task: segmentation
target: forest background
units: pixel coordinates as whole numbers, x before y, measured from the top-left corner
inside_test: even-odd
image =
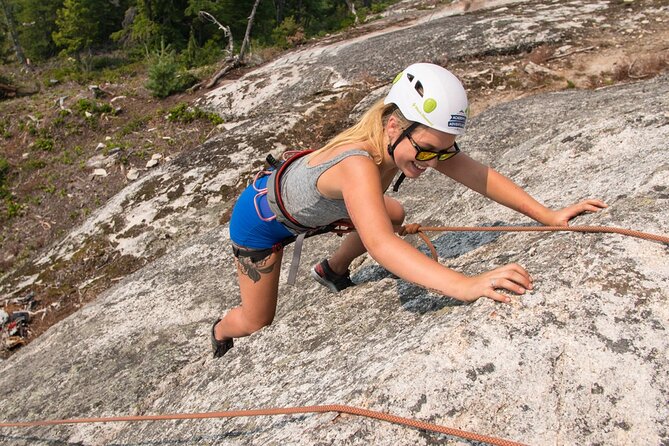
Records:
[[[278,0],[259,2],[252,0],[173,0],[169,1],[147,0],[0,0],[0,42],[2,46],[1,56],[4,64],[15,56],[21,61],[42,62],[58,55],[74,57],[76,64],[73,68],[85,71],[92,71],[115,66],[144,58],[165,45],[172,49],[183,67],[191,68],[209,64],[219,59],[228,42],[218,25],[202,17],[200,10],[209,13],[223,25],[229,27],[237,45],[241,44],[253,6],[257,3],[253,28],[253,46],[258,47],[288,47],[309,38],[345,28],[366,17],[369,12],[380,12],[389,3],[370,0],[362,0],[357,7],[351,0]],[[100,56],[100,52],[123,49],[123,53],[114,57]]]

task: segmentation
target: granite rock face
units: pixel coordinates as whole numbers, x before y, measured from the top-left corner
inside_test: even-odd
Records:
[[[100,213],[88,221],[91,229],[115,220],[132,239],[132,226],[170,217],[192,223],[192,232],[178,238],[164,255],[122,281],[0,365],[0,411],[3,420],[30,420],[334,404],[358,406],[530,444],[669,444],[669,246],[615,235],[589,234],[431,233],[442,263],[470,275],[510,262],[522,263],[535,278],[535,290],[504,305],[483,299],[467,306],[397,279],[366,256],[356,263],[352,277],[359,285],[338,294],[329,293],[308,277],[307,268],[338,247],[339,238],[327,235],[307,241],[296,287],[282,285],[275,324],[241,340],[223,359],[211,359],[209,335],[212,320],[239,301],[226,226],[216,226],[213,215],[223,209],[214,194],[254,169],[252,157],[239,165],[234,150],[268,153],[274,125],[294,123],[299,114],[282,108],[288,99],[267,98],[276,111],[254,118],[255,127],[240,125],[205,145],[202,151],[176,160],[132,185],[107,205],[109,220]],[[660,234],[669,234],[669,77],[592,91],[569,91],[530,97],[495,107],[476,117],[461,142],[462,150],[515,180],[537,199],[556,209],[589,197],[604,199],[611,207],[600,213],[579,217],[573,224],[617,226]],[[1,445],[62,444],[105,445],[164,444],[334,444],[417,445],[474,443],[357,417],[327,414],[286,417],[69,426],[0,430]],[[396,197],[406,205],[407,221],[433,225],[531,225],[526,219],[429,170],[418,180],[406,181]],[[574,8],[597,8],[606,3],[571,2]],[[173,208],[154,219],[153,204]],[[48,258],[69,253],[66,240]],[[353,55],[339,62],[355,71]],[[86,232],[83,228],[69,242],[74,247]],[[388,57],[399,65],[379,69],[392,71],[406,62]],[[164,203],[156,198],[171,192],[176,195]],[[536,14],[550,9],[550,4],[534,7]]]
[[[238,297],[225,226],[194,238],[126,279],[0,365],[1,411],[7,420],[164,413],[339,403],[364,407],[533,444],[666,444],[668,438],[669,249],[666,245],[613,235],[575,234],[433,234],[442,263],[471,275],[511,261],[522,263],[535,277],[536,289],[505,306],[485,299],[466,306],[394,278],[368,258],[358,263],[352,278],[360,284],[335,296],[309,279],[304,266],[295,289],[282,284],[277,318],[272,326],[237,342],[235,348],[220,360],[211,359],[208,343],[210,324],[218,313],[237,304]],[[530,193],[555,208],[589,197],[603,198],[611,207],[603,212],[578,218],[577,224],[602,224],[667,234],[669,230],[669,165],[666,154],[669,124],[669,79],[665,78],[597,91],[573,91],[528,98],[497,107],[477,117],[462,144],[464,150],[518,180]],[[48,443],[56,438],[75,444],[139,444],[173,442],[188,444],[466,444],[461,441],[370,420],[326,414],[311,416],[133,424],[85,425],[1,431],[0,440],[7,444]],[[447,179],[429,173],[405,184],[399,194],[413,223],[474,225],[523,224],[527,219],[478,196]],[[311,265],[337,246],[337,237],[325,235],[307,242],[302,264]]]

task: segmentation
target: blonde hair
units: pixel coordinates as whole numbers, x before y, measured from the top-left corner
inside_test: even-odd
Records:
[[[384,129],[389,117],[393,114],[399,120],[399,124],[403,129],[408,127],[411,123],[402,114],[395,104],[383,104],[383,98],[374,104],[361,118],[357,123],[340,133],[328,142],[320,149],[316,151],[313,155],[328,151],[347,144],[358,143],[365,143],[361,148],[370,154],[377,165],[381,164],[383,160],[384,142]]]

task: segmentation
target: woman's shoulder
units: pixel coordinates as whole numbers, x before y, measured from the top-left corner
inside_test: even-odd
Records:
[[[317,182],[317,186],[320,192],[328,198],[335,199],[343,199],[342,192],[345,188],[355,187],[362,182],[379,182],[380,174],[378,167],[374,161],[372,155],[359,144],[349,144],[332,149],[327,151],[328,158],[317,158],[308,163],[313,166],[327,163],[331,164],[320,176]],[[350,153],[353,156],[343,156]],[[361,153],[355,153],[356,149]]]
[[[361,143],[351,143],[340,146],[324,151],[316,151],[310,158],[309,165],[313,166],[331,161],[336,159],[341,160],[349,157],[373,159],[372,150],[367,144]]]

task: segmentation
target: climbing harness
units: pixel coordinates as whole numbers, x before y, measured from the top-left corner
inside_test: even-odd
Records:
[[[330,232],[340,235],[353,231],[353,224],[346,220],[341,220],[319,227],[311,227],[300,224],[286,209],[281,194],[281,177],[288,167],[297,160],[313,152],[313,150],[306,150],[302,151],[289,151],[284,154],[284,161],[277,160],[270,154],[265,158],[270,167],[258,173],[254,179],[254,189],[258,192],[254,198],[256,209],[260,218],[266,221],[274,219],[280,222],[295,234],[277,243],[274,247],[261,251],[250,251],[246,254],[238,246],[235,255],[253,255],[259,256],[267,252],[272,253],[280,250],[291,243],[295,242],[292,260],[287,280],[288,285],[294,285],[297,276],[304,239],[318,235]],[[280,211],[268,219],[263,217],[257,204],[258,200],[264,193],[271,208]],[[260,189],[255,186],[255,182],[263,175],[269,175],[268,187]]]
[[[354,415],[381,420],[414,428],[448,435],[498,446],[523,446],[523,444],[509,440],[483,435],[413,419],[401,417],[386,413],[344,405],[323,405],[321,406],[305,406],[281,408],[195,413],[185,413],[137,416],[123,416],[100,418],[82,418],[58,420],[51,420],[28,422],[0,423],[0,428],[45,426],[71,424],[154,421],[169,420],[198,419],[223,418],[282,415],[335,412]]]

